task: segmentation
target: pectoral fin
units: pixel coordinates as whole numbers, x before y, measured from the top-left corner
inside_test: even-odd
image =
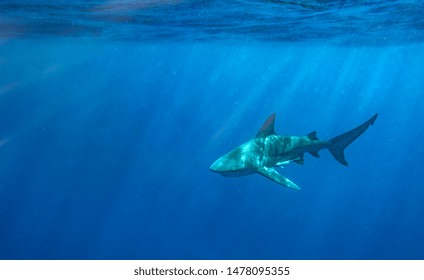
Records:
[[[258,170],[258,173],[270,179],[275,182],[287,187],[298,190],[300,190],[300,189],[297,185],[287,178],[278,173],[274,168],[263,167]]]

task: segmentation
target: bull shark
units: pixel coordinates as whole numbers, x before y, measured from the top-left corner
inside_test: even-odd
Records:
[[[347,162],[344,155],[344,150],[354,141],[367,130],[370,125],[373,125],[378,115],[377,113],[368,120],[355,128],[331,139],[326,141],[319,140],[315,131],[312,132],[305,136],[289,136],[277,135],[274,130],[274,126],[276,114],[272,113],[264,123],[258,132],[255,138],[250,140],[217,159],[210,167],[211,171],[215,172],[227,177],[241,176],[258,173],[275,182],[291,189],[301,190],[296,184],[276,171],[275,167],[281,167],[289,163],[294,162],[300,164],[304,164],[304,154],[308,153],[317,158],[320,157],[318,153],[321,149],[327,149],[340,164],[348,166]]]

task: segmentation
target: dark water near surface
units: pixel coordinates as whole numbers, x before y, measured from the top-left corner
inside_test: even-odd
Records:
[[[188,41],[235,40],[271,41],[275,42],[322,41],[351,45],[387,44],[423,41],[424,21],[424,5],[423,1],[400,0],[370,1],[295,0],[289,1],[270,0],[266,1],[251,0],[229,1],[184,1],[180,0],[144,1],[115,0],[107,1],[53,1],[38,0],[34,1],[1,1],[0,6],[0,25],[2,37],[28,36],[33,37],[63,36],[90,37],[130,41],[161,40]]]
[[[413,16],[423,5],[414,1],[363,1],[357,5],[349,1],[230,1],[220,8],[214,1],[151,1],[136,5],[126,1],[93,2],[16,4],[2,1],[1,6],[0,90],[0,259],[424,259],[424,192],[422,175],[424,98],[424,47],[420,19]],[[302,187],[302,191],[292,191],[257,175],[227,179],[209,171],[210,164],[224,153],[254,136],[271,112],[277,112],[276,133],[301,136],[317,129],[319,139],[328,139],[361,123],[378,111],[379,117],[372,127],[346,150],[348,169],[335,161],[327,151],[322,151],[319,159],[306,155],[304,165],[291,164],[279,171]],[[311,30],[302,38],[297,30],[283,39],[272,27],[273,18],[284,17],[322,31],[319,36]],[[353,13],[359,21],[353,32],[346,32],[346,17],[340,15],[354,10],[364,13]],[[269,28],[235,32],[253,24],[251,14],[263,6],[255,23]],[[207,25],[208,16],[232,20],[226,28],[219,20]],[[382,29],[370,30],[366,24],[380,21]],[[330,25],[320,15],[333,18],[336,22]],[[333,25],[345,32],[334,33]],[[118,21],[119,16],[127,16],[127,20]]]

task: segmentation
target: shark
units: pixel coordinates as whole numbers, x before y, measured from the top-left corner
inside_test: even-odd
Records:
[[[292,162],[300,164],[304,164],[304,154],[307,153],[319,159],[319,151],[326,148],[338,162],[345,166],[348,166],[344,153],[344,150],[373,124],[378,117],[378,113],[360,125],[348,131],[328,140],[322,141],[318,139],[316,130],[304,136],[292,136],[276,135],[274,128],[276,113],[272,113],[266,120],[254,138],[237,147],[219,158],[210,166],[210,170],[226,177],[232,177],[243,176],[257,173],[283,186],[296,190],[300,190],[299,186],[278,172],[274,167],[281,167]]]

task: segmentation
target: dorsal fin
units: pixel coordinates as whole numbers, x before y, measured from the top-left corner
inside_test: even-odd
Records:
[[[317,139],[316,131],[314,131],[310,133],[306,136],[311,140],[314,140],[319,141],[318,137]]]
[[[270,115],[264,123],[258,132],[256,136],[256,138],[265,137],[275,134],[274,127],[275,120],[276,114],[274,113]]]

